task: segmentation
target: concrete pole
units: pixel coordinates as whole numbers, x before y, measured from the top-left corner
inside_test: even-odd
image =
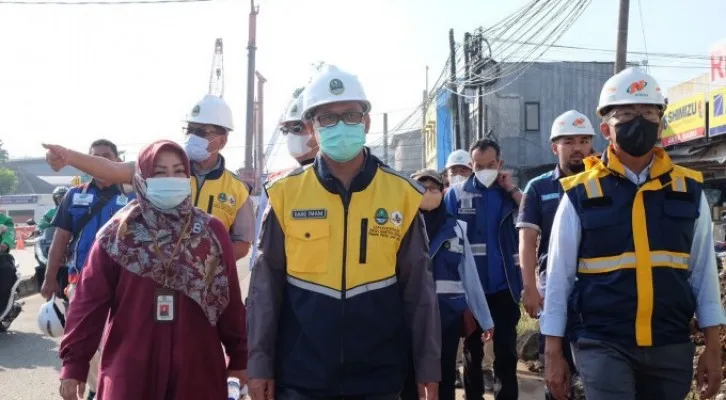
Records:
[[[249,16],[248,51],[247,89],[247,100],[245,154],[244,168],[246,173],[250,173],[253,169],[253,164],[254,120],[254,82],[255,62],[256,40],[256,17],[259,11],[259,7],[254,5],[254,0],[250,1],[251,8]]]

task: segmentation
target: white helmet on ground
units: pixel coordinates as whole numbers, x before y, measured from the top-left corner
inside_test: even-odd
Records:
[[[326,65],[321,68],[319,73],[305,89],[301,95],[303,98],[303,110],[302,114],[304,119],[310,119],[312,111],[317,107],[327,104],[350,101],[357,101],[363,104],[363,112],[366,113],[370,111],[371,105],[367,98],[363,88],[360,82],[356,76],[344,71],[333,65]]]
[[[291,101],[286,109],[280,124],[284,124],[284,123],[301,121],[303,112],[303,92],[298,97],[291,100]]]
[[[571,110],[562,114],[555,119],[552,126],[550,138],[551,141],[564,136],[595,136],[595,132],[591,123],[587,116],[575,110]]]
[[[232,114],[231,110],[227,104],[223,99],[213,95],[205,95],[203,99],[196,104],[186,118],[186,123],[195,123],[207,125],[213,125],[220,126],[229,130],[234,130]]]
[[[54,295],[49,301],[41,305],[38,316],[38,326],[41,332],[46,335],[53,338],[61,337],[64,333],[65,323],[65,317],[67,310],[66,302],[57,300]]]
[[[664,111],[666,107],[665,99],[658,84],[654,78],[636,67],[632,67],[623,70],[606,81],[601,92],[599,103],[597,110],[597,115],[601,117],[606,114],[610,107],[618,105],[643,104],[650,104],[659,106]]]
[[[460,149],[454,151],[448,156],[447,161],[445,167],[446,169],[450,168],[454,166],[463,166],[471,168],[472,159],[469,153],[465,150]]]

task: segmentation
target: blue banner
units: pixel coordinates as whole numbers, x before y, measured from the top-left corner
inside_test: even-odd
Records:
[[[437,170],[441,171],[444,169],[448,155],[452,152],[453,147],[452,122],[452,116],[450,104],[451,93],[448,90],[440,89],[436,96],[436,137],[437,148],[436,150]]]

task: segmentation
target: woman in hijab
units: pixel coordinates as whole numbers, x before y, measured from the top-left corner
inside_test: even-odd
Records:
[[[442,201],[444,186],[442,176],[433,170],[420,170],[411,176],[425,187],[425,191],[420,209],[424,218],[429,242],[429,252],[433,268],[433,273],[439,304],[442,337],[441,350],[441,364],[442,380],[439,386],[439,400],[455,400],[456,359],[460,335],[462,329],[464,311],[469,308],[484,330],[483,341],[490,340],[493,333],[494,325],[466,234],[466,224],[447,213],[446,208]],[[401,395],[402,400],[416,400],[421,397],[417,390],[412,367]]]
[[[190,201],[190,164],[182,148],[170,141],[158,141],[144,148],[139,155],[134,181],[137,198],[116,214],[100,231],[77,287],[74,302],[69,312],[60,352],[62,361],[60,395],[66,400],[82,398],[90,360],[104,337],[98,383],[98,398],[105,400],[170,400],[227,399],[226,377],[237,377],[245,385],[247,352],[245,325],[245,308],[242,301],[231,239],[220,221],[195,208]]]

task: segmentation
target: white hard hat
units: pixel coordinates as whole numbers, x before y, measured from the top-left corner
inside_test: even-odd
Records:
[[[319,73],[305,89],[301,95],[303,98],[303,118],[308,119],[312,118],[310,114],[315,108],[326,104],[350,101],[362,102],[365,114],[370,111],[371,105],[367,98],[363,88],[360,82],[356,76],[344,71],[333,65],[326,65],[321,68]]]
[[[654,78],[636,67],[632,67],[623,70],[606,81],[601,92],[599,103],[597,110],[597,115],[601,117],[605,114],[606,109],[612,106],[620,105],[641,104],[650,104],[659,106],[663,111],[666,107],[665,99],[658,84]]]
[[[560,115],[554,120],[551,131],[550,140],[565,136],[594,136],[595,132],[590,120],[583,114],[575,110],[570,110]]]
[[[186,118],[186,123],[195,123],[207,125],[216,125],[230,130],[234,129],[232,114],[231,110],[223,99],[213,95],[206,95],[203,99],[196,104]]]
[[[67,310],[66,302],[57,300],[54,295],[49,301],[41,305],[38,316],[38,326],[41,332],[47,336],[55,338],[60,337],[64,334],[65,322],[65,317]]]
[[[460,149],[454,151],[448,156],[447,161],[445,167],[447,169],[454,166],[463,166],[471,168],[472,159],[469,153],[465,150]]]
[[[303,94],[301,93],[298,97],[293,99],[291,101],[286,109],[282,119],[280,122],[282,124],[289,122],[302,121],[303,101]]]

